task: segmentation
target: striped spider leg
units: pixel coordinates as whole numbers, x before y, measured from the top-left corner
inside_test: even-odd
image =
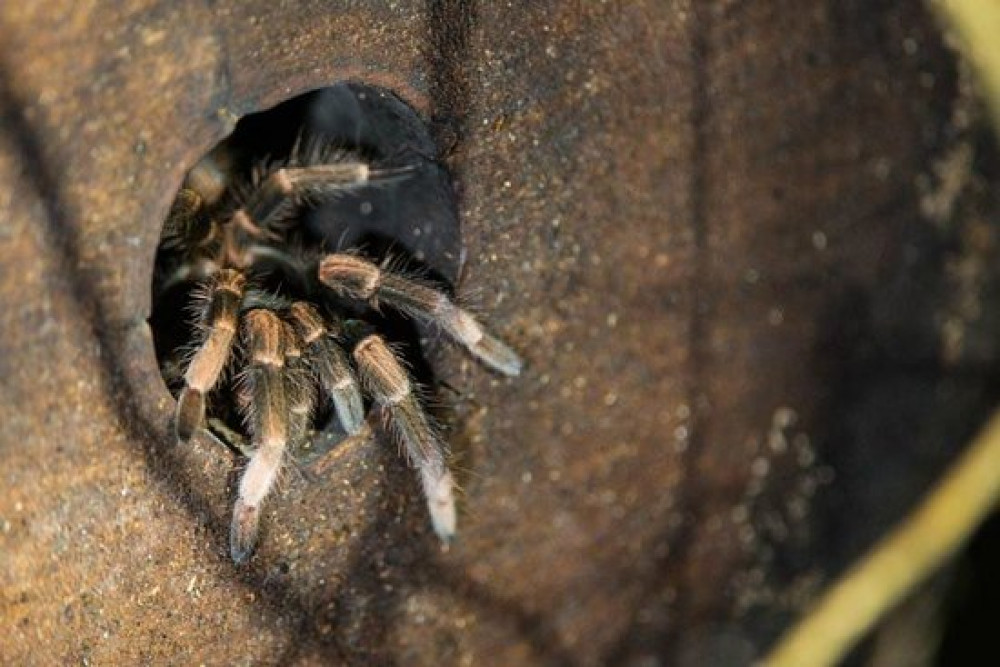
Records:
[[[429,422],[428,417],[419,403],[408,373],[381,336],[370,333],[354,347],[353,355],[366,390],[383,413],[385,424],[403,446],[408,461],[418,470],[434,530],[442,541],[447,542],[453,538],[456,530],[456,512],[454,496],[454,482],[446,463],[447,448]]]
[[[247,367],[242,377],[245,399],[240,406],[246,417],[252,440],[252,450],[249,463],[241,478],[230,531],[230,549],[233,560],[239,564],[248,558],[257,540],[261,504],[272,488],[283,465],[286,447],[302,440],[308,431],[319,387],[328,394],[345,430],[354,435],[360,430],[364,417],[360,389],[343,351],[333,340],[317,310],[306,302],[296,302],[287,307],[279,299],[255,297],[247,299],[251,304],[243,318],[243,335],[247,352]]]
[[[285,352],[290,343],[285,325],[276,314],[264,308],[256,308],[244,314],[242,332],[247,349],[248,365],[241,379],[245,384],[249,399],[247,403],[248,423],[254,451],[240,480],[238,498],[234,507],[230,538],[231,555],[237,563],[243,562],[249,555],[255,543],[258,529],[261,503],[272,487],[283,462],[283,457],[288,441],[290,416],[286,383]]]
[[[387,426],[402,444],[410,462],[419,472],[435,532],[446,543],[454,536],[456,521],[453,479],[446,465],[447,448],[430,424],[426,414],[419,404],[406,371],[380,336],[373,334],[360,341],[352,352],[366,391],[383,410]],[[319,280],[340,296],[366,301],[377,308],[381,302],[405,314],[436,324],[488,366],[507,375],[517,376],[523,363],[513,350],[488,332],[466,311],[459,307],[444,293],[426,283],[385,271],[369,260],[350,254],[333,254],[322,258],[319,267]]]
[[[198,428],[204,423],[206,396],[218,382],[230,358],[238,326],[240,305],[243,299],[246,279],[241,272],[231,269],[223,269],[211,278],[207,285],[201,327],[204,331],[204,339],[192,358],[185,373],[185,385],[179,396],[175,420],[176,435],[180,441],[187,442]]]
[[[366,301],[377,309],[381,302],[407,315],[438,326],[452,338],[488,366],[508,376],[518,376],[523,362],[511,348],[488,332],[470,313],[456,305],[445,293],[418,279],[402,276],[383,269],[367,259],[351,254],[338,253],[325,256],[319,264],[319,280],[340,296]]]
[[[304,301],[292,303],[290,317],[303,346],[303,364],[312,370],[315,380],[331,399],[341,425],[349,435],[355,435],[360,431],[365,415],[360,390],[346,354],[336,341],[316,309]]]

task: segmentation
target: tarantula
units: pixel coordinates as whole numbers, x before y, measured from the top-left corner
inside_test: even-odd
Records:
[[[366,417],[363,396],[367,395],[419,474],[434,531],[446,543],[456,533],[454,482],[447,466],[447,448],[422,406],[405,365],[374,326],[355,316],[359,305],[377,311],[383,307],[436,326],[492,369],[513,377],[521,371],[520,357],[433,283],[370,261],[357,250],[321,255],[308,250],[301,234],[301,216],[324,201],[350,190],[407,177],[417,166],[379,168],[357,154],[332,148],[320,139],[299,139],[287,159],[258,166],[245,184],[227,182],[224,151],[210,154],[189,173],[166,221],[160,249],[173,257],[164,283],[196,282],[191,299],[197,317],[196,338],[184,366],[175,419],[177,440],[187,442],[206,422],[207,405],[229,371],[235,369],[231,401],[242,416],[250,437],[249,462],[241,477],[231,523],[230,551],[237,564],[246,560],[255,546],[262,503],[274,484],[289,445],[304,438],[319,400],[325,395],[346,434],[358,434]]]

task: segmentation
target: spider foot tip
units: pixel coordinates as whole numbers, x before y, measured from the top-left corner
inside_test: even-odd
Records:
[[[374,169],[370,169],[368,175],[369,180],[385,181],[400,180],[409,178],[420,169],[420,165],[416,164],[408,164],[395,167],[385,167]]]
[[[432,523],[434,531],[445,549],[449,548],[456,540],[456,528],[453,521],[450,525],[446,522],[440,523],[432,517]]]
[[[198,390],[187,388],[182,391],[178,400],[177,411],[175,421],[175,432],[179,442],[186,443],[190,441],[198,427],[202,424],[205,414],[205,402],[204,395]]]
[[[259,507],[248,505],[241,500],[238,501],[234,510],[230,534],[230,555],[235,564],[242,565],[248,560],[254,549],[257,539],[260,512]]]
[[[523,369],[524,363],[520,356],[512,349],[504,343],[492,336],[486,335],[472,351],[491,368],[504,375],[511,377],[519,376]]]
[[[445,545],[450,544],[454,539],[456,533],[457,513],[453,492],[454,482],[449,472],[440,475],[425,474],[424,478],[425,492],[427,496],[427,503],[433,529],[436,534]]]
[[[333,400],[338,417],[342,427],[348,435],[353,436],[360,434],[365,418],[365,413],[360,394],[353,385],[346,390],[334,392]]]

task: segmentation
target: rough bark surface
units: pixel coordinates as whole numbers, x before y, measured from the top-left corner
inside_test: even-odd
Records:
[[[997,288],[994,231],[977,211],[991,201],[969,165],[986,150],[964,120],[969,109],[952,59],[919,2],[625,3],[429,3],[133,0],[113,3],[46,0],[0,6],[0,592],[0,657],[13,664],[325,664],[742,664],[759,654],[820,588],[906,511],[980,422],[990,399],[987,368],[996,358],[996,321],[978,305]],[[459,543],[443,553],[430,532],[417,486],[392,447],[375,440],[346,451],[314,483],[290,477],[267,506],[260,549],[249,566],[237,569],[228,559],[227,528],[236,460],[207,441],[179,449],[170,438],[173,403],[157,371],[148,326],[150,273],[162,219],[186,169],[227,132],[233,118],[351,77],[391,87],[429,117],[457,180],[468,257],[461,286],[476,291],[493,326],[524,353],[529,370],[513,382],[494,378],[457,353],[441,354],[438,375],[458,390],[451,441],[462,456],[465,510]]]

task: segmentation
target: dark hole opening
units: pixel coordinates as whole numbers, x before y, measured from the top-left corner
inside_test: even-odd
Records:
[[[456,281],[461,261],[461,240],[456,203],[449,172],[442,166],[428,127],[416,111],[388,90],[349,81],[296,97],[271,109],[242,118],[232,134],[211,151],[196,169],[211,164],[209,172],[225,193],[218,204],[204,212],[204,217],[229,215],[252,182],[254,169],[287,161],[300,137],[315,139],[359,157],[374,168],[409,168],[405,176],[385,184],[361,186],[330,199],[309,201],[293,210],[287,252],[312,268],[321,256],[330,252],[351,251],[425,277],[449,291]],[[204,289],[205,273],[194,270],[190,247],[206,229],[194,224],[180,242],[163,235],[155,260],[150,321],[158,363],[168,388],[176,397],[183,385],[186,365],[199,338],[195,308],[198,290]],[[365,304],[337,299],[297,265],[255,262],[254,283],[266,291],[294,299],[305,298],[341,317],[365,322],[391,342],[419,384],[434,386],[433,372],[424,355],[425,346],[436,334],[388,309],[377,311]],[[235,395],[237,371],[230,362],[227,373],[209,396],[207,415],[219,428],[214,433],[230,445],[232,434],[246,435]],[[327,400],[319,400],[313,421],[314,430],[323,433],[328,447],[344,436]],[[308,454],[293,444],[299,459]],[[314,455],[325,449],[311,442]]]

